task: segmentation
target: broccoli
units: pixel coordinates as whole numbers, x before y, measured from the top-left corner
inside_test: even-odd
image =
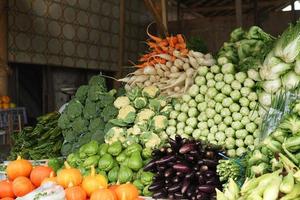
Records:
[[[99,100],[102,94],[104,93],[101,86],[97,85],[93,85],[89,87],[88,94],[88,99],[91,101],[95,101]]]
[[[96,76],[92,76],[89,81],[89,85],[92,86],[97,85],[95,86],[99,86],[101,87],[101,91],[106,92],[107,90],[107,88],[105,78],[103,78],[103,77],[99,75],[94,75]]]
[[[109,105],[113,104],[114,100],[115,100],[114,96],[113,96],[108,93],[102,93],[99,97],[99,98],[97,102],[97,106],[101,107],[99,108],[104,108]]]
[[[105,123],[103,119],[99,117],[97,118],[91,119],[89,125],[88,129],[90,130],[88,131],[94,132],[99,129],[104,130],[105,128]]]
[[[135,108],[129,105],[128,105],[124,107],[123,107],[120,109],[118,114],[117,119],[121,120],[126,123],[128,124],[134,122],[136,116],[136,112]]]
[[[87,85],[84,85],[80,86],[77,90],[75,95],[76,99],[77,99],[82,103],[84,103],[87,97],[88,90],[89,86]]]
[[[101,113],[101,117],[103,117],[104,121],[107,122],[111,119],[112,119],[117,116],[118,112],[118,109],[114,107],[114,106],[110,104],[111,105],[107,105],[103,110]]]
[[[141,109],[145,107],[147,104],[148,103],[146,98],[144,97],[138,97],[134,100],[133,104],[134,102],[134,107],[137,109]]]
[[[103,129],[98,129],[94,131],[91,137],[91,139],[96,141],[100,143],[103,143],[104,141],[104,137],[105,133]]]
[[[92,102],[88,100],[87,100],[85,105],[84,108],[83,113],[85,118],[87,119],[91,119],[97,116],[98,109],[97,108],[96,103]]]
[[[72,120],[81,115],[83,109],[83,105],[78,100],[74,99],[70,101],[67,107],[67,110],[68,118]]]
[[[106,133],[105,138],[105,143],[111,144],[117,141],[125,142],[123,141],[125,141],[125,137],[126,133],[123,128],[117,127],[113,127]]]
[[[155,114],[155,112],[149,109],[144,109],[140,111],[137,115],[136,119],[136,123],[139,122],[143,121],[147,121],[151,119]]]
[[[77,118],[72,122],[71,127],[72,125],[72,130],[76,133],[82,133],[87,131],[88,129],[89,122],[86,119],[79,117]]]
[[[128,97],[124,96],[120,96],[122,97],[118,97],[114,102],[114,106],[119,109],[128,105],[130,105],[130,101]]]
[[[68,116],[66,112],[63,112],[58,120],[58,126],[62,129],[66,129],[70,127],[70,122],[68,118]]]
[[[142,91],[142,95],[145,97],[154,98],[159,94],[159,88],[155,86],[149,86],[145,87]]]

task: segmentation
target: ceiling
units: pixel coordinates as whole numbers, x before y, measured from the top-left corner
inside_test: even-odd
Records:
[[[191,13],[202,16],[206,17],[225,16],[231,15],[235,15],[235,0],[172,0],[172,5],[175,6],[177,5],[178,1],[180,1],[180,7],[184,13]],[[242,0],[242,8],[243,14],[254,13],[256,7],[256,13],[265,12],[270,12],[279,11],[283,8],[290,4],[291,0]]]

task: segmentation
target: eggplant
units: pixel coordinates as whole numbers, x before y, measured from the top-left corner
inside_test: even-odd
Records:
[[[144,166],[144,171],[148,171],[153,170],[156,164],[156,160],[153,160],[151,161],[147,164]]]
[[[159,182],[157,183],[153,183],[149,186],[148,190],[152,192],[154,192],[160,190],[164,185],[164,183],[163,182]]]
[[[209,168],[207,167],[209,166],[203,165],[200,167],[200,172],[204,172],[208,171]]]
[[[183,183],[181,189],[181,193],[184,194],[185,194],[190,184],[190,178],[184,178]]]
[[[192,172],[187,174],[186,173],[185,178],[192,179],[190,178],[194,177],[194,172]]]
[[[181,179],[180,178],[176,176],[176,178],[175,176],[172,180],[173,183],[177,183],[181,181]]]
[[[155,199],[164,198],[166,197],[166,194],[162,191],[158,191],[160,192],[156,192],[151,196]]]
[[[219,184],[219,180],[216,176],[211,178],[207,180],[206,179],[206,184],[211,185],[215,185]]]
[[[184,176],[184,173],[178,171],[177,173],[176,171],[176,176],[180,177]]]
[[[213,151],[206,151],[205,157],[211,159],[213,159],[215,154]]]
[[[182,163],[177,163],[179,164],[175,164],[173,167],[174,170],[175,168],[175,170],[180,172],[187,173],[191,171],[191,169],[186,165]]]
[[[195,187],[192,185],[190,185],[190,188],[189,186],[186,192],[187,197],[191,197],[195,192]]]
[[[204,177],[202,176],[204,175],[200,175],[199,177],[198,175],[198,184],[200,185],[205,184],[206,181]]]
[[[169,177],[174,173],[174,169],[172,168],[168,168],[170,169],[165,170],[164,175],[164,177],[168,178]]]
[[[215,186],[211,185],[200,185],[198,188],[199,191],[202,192],[207,193],[211,193],[215,191]]]
[[[207,159],[203,159],[203,164],[208,166],[209,167],[213,168],[217,166],[218,164],[218,162],[214,160]]]
[[[205,193],[199,192],[200,193],[197,193],[196,198],[197,200],[201,200],[210,199],[208,197],[209,195]]]
[[[168,188],[168,192],[170,193],[174,193],[180,191],[181,187],[182,187],[181,184],[177,184],[173,185],[173,186]]]
[[[156,166],[157,171],[162,172],[164,172],[166,168],[166,166]]]
[[[176,135],[175,138],[176,143],[180,145],[182,144],[182,140],[184,140],[178,135]]]
[[[178,192],[174,193],[175,200],[176,199],[181,199],[179,200],[184,199],[184,195]]]
[[[216,175],[214,171],[208,170],[209,171],[205,171],[204,174],[207,178],[211,178]]]
[[[168,163],[169,162],[173,161],[175,158],[175,156],[173,155],[167,155],[169,156],[164,156],[164,157],[160,159],[155,162],[157,165],[163,165]]]
[[[185,154],[191,151],[195,150],[196,145],[194,144],[196,143],[186,143],[188,144],[184,144],[179,150],[179,153],[184,154]]]
[[[168,199],[172,200],[176,198],[175,197],[174,194],[168,194]]]

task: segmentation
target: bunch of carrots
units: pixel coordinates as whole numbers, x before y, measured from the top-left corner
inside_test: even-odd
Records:
[[[210,53],[205,55],[199,52],[187,49],[184,37],[180,34],[163,38],[158,37],[150,34],[147,29],[147,33],[150,39],[146,42],[149,47],[149,52],[143,55],[139,60],[139,64],[135,65],[137,70],[129,74],[125,78],[117,80],[126,83],[125,88],[127,90],[137,86],[143,88],[143,87],[153,85],[158,87],[164,95],[171,97],[179,97],[187,91],[194,82],[194,77],[197,73],[198,68],[202,66],[211,66],[215,64],[215,60]]]

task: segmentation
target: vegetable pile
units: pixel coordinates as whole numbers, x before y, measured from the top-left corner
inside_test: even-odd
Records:
[[[9,160],[13,160],[17,158],[18,155],[24,157],[22,158],[37,160],[41,159],[45,159],[53,157],[57,157],[61,155],[60,152],[62,145],[63,138],[61,129],[57,126],[60,115],[58,112],[53,112],[37,118],[37,123],[35,127],[24,127],[21,132],[17,132],[13,133],[11,138],[13,144],[12,148],[10,152]]]
[[[243,155],[246,151],[247,146],[253,149],[258,140],[259,132],[258,128],[261,122],[257,109],[257,95],[254,90],[255,81],[247,76],[246,72],[235,72],[233,63],[227,63],[222,66],[215,65],[211,67],[202,67],[198,69],[195,82],[188,91],[188,93],[182,96],[182,102],[174,105],[174,109],[170,113],[169,125],[165,132],[173,138],[175,133],[185,137],[192,137],[197,139],[206,140],[213,144],[224,145],[227,150],[227,155],[231,157]]]
[[[300,51],[299,45],[300,37],[299,38],[300,30],[300,20],[294,25],[290,25],[288,29],[281,35],[275,43],[274,47],[270,53],[266,57],[262,66],[259,71],[262,81],[260,84],[263,90],[262,97],[259,103],[266,108],[270,107],[271,103],[271,96],[281,89],[285,89],[288,90],[293,88],[299,84],[300,80],[300,61],[298,56]]]
[[[116,99],[113,104],[117,110],[117,114],[116,118],[109,120],[114,126],[106,133],[105,138],[105,143],[111,144],[116,141],[121,141],[125,147],[133,143],[139,143],[148,149],[153,149],[160,146],[159,145],[168,137],[164,130],[166,129],[168,122],[168,118],[169,112],[172,107],[164,97],[160,97],[160,92],[158,88],[154,86],[148,86],[141,89],[137,87],[127,92],[125,96],[121,96]]]
[[[99,75],[91,78],[88,85],[84,85],[79,87],[76,93],[74,98],[69,102],[58,121],[58,126],[62,129],[64,138],[64,142],[62,147],[61,152],[65,156],[73,152],[81,146],[87,143],[92,140],[96,140],[102,143],[105,134],[113,125],[108,121],[117,115],[117,109],[113,105],[115,98],[116,94],[116,90],[112,90],[108,92],[106,88],[105,79]]]
[[[151,152],[149,152],[145,149],[143,150],[141,145],[134,143],[130,144],[127,148],[123,148],[121,142],[117,141],[109,145],[104,143],[100,144],[96,141],[92,141],[80,147],[81,148],[77,152],[70,154],[67,158],[67,162],[73,167],[79,169],[84,176],[88,175],[90,172],[91,166],[96,166],[96,171],[104,176],[108,178],[108,183],[112,184],[132,182],[140,191],[140,193],[146,195],[144,196],[149,196],[149,191],[147,191],[147,186],[151,184],[152,180],[153,174],[149,172],[144,172],[142,168],[151,156]]]
[[[193,77],[195,73],[200,66],[212,66],[215,62],[211,54],[203,54],[186,48],[186,43],[181,34],[174,36],[167,37],[164,39],[148,34],[152,40],[147,42],[149,47],[150,53],[144,54],[140,59],[141,64],[135,66],[139,68],[125,78],[118,80],[126,83],[125,89],[128,91],[137,86],[142,88],[148,86],[156,86],[161,90],[161,94],[173,97],[178,97],[185,93],[193,83]]]
[[[215,194],[215,188],[220,188],[220,182],[215,170],[220,158],[218,154],[220,152],[217,147],[205,144],[194,140],[184,139],[178,136],[176,136],[175,140],[169,139],[169,146],[166,146],[160,149],[155,150],[153,154],[153,159],[144,168],[145,171],[152,171],[155,175],[153,181],[149,189],[153,194],[153,198],[158,199],[162,198],[173,199],[212,199]]]

